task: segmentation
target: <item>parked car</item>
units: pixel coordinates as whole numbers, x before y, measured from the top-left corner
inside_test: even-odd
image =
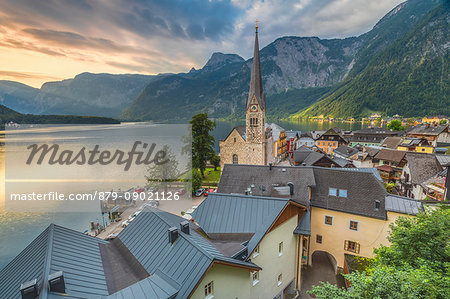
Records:
[[[122,222],[121,226],[124,228],[130,223],[128,220],[126,220]]]
[[[138,188],[134,190],[134,192],[139,193],[143,192],[146,190],[143,188]]]
[[[185,194],[186,192],[186,190],[184,189],[180,189],[178,190],[177,190],[175,194],[179,195],[180,196]]]
[[[113,233],[109,235],[108,234],[107,238],[105,238],[106,241],[110,241],[115,239],[116,238],[118,234]]]
[[[208,194],[216,192],[216,189],[209,188],[208,190],[207,188],[203,194],[203,196],[207,197],[208,195]]]
[[[199,188],[201,189],[196,190],[194,194],[195,196],[199,197],[203,195],[205,191],[205,189],[203,188]]]

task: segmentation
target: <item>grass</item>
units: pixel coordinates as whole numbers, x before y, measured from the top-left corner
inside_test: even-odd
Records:
[[[202,181],[202,185],[211,185],[209,184],[217,185],[220,179],[220,173],[221,175],[220,168],[219,166],[215,171],[214,168],[206,168],[204,174],[205,176],[203,180]]]

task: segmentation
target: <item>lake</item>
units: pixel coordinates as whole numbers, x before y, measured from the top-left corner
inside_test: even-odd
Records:
[[[82,232],[88,229],[90,220],[102,224],[103,220],[99,210],[89,213],[70,212],[54,213],[10,212],[5,211],[4,183],[0,185],[0,270],[8,263],[51,223],[61,225]],[[111,147],[126,147],[138,136],[145,136],[153,132],[158,124],[140,123],[127,123],[119,125],[107,125],[83,126],[83,130],[70,130],[64,129],[45,132],[38,138],[51,141],[64,140],[72,142],[79,140],[96,142]],[[338,126],[347,130],[357,130],[361,128],[361,123],[349,123],[305,121],[292,122],[280,121],[278,124],[287,130],[305,131],[316,130],[325,130],[329,128]],[[213,134],[216,140],[215,149],[219,151],[218,142],[226,137],[233,127],[244,124],[244,121],[231,122],[217,121]],[[5,180],[5,164],[3,151],[0,160],[0,169],[3,183]],[[124,190],[137,185],[129,184],[107,186],[115,189],[120,188]],[[166,132],[158,131],[156,135],[171,135],[172,132]],[[138,175],[143,178],[141,184],[144,184],[144,172]],[[99,134],[104,138],[98,138]],[[24,184],[23,188],[28,188]]]

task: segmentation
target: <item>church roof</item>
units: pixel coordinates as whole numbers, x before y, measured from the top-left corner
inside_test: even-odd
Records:
[[[252,67],[251,75],[250,88],[246,107],[248,108],[254,95],[255,96],[260,106],[265,111],[265,97],[263,92],[262,81],[260,61],[259,53],[258,32],[256,27],[255,37],[254,52]]]

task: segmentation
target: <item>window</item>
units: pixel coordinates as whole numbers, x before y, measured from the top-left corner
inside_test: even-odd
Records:
[[[236,142],[236,137],[234,137],[234,142]]]
[[[259,244],[255,249],[253,253],[252,258],[254,258],[258,256],[259,254]]]
[[[253,272],[252,273],[252,284],[253,286],[257,284],[259,281],[259,271],[255,271]]]
[[[350,230],[354,230],[357,231],[358,229],[358,222],[356,221],[352,221],[351,219],[349,227]]]
[[[337,189],[335,188],[329,188],[329,196],[337,196]]]
[[[380,201],[376,200],[375,203],[375,209],[378,210],[380,209]]]
[[[359,243],[357,243],[353,241],[345,240],[344,245],[344,250],[349,251],[355,253],[359,253],[360,247]]]
[[[347,190],[343,189],[339,189],[339,196],[341,197],[345,197],[346,199],[347,195]]]
[[[278,276],[278,280],[277,278],[278,282],[277,283],[279,287],[282,283],[282,274],[279,274]]]
[[[330,225],[332,225],[333,219],[333,217],[331,216],[325,216],[325,224]]]
[[[316,243],[321,244],[322,244],[322,236],[320,235],[316,235]]]
[[[283,253],[283,242],[280,242],[279,245],[278,250],[279,248],[279,255],[280,257]]]
[[[238,157],[235,153],[232,158],[233,160],[233,164],[238,164]]]
[[[215,297],[213,295],[214,290],[213,281],[209,282],[209,283],[205,285],[205,298],[211,298]]]

